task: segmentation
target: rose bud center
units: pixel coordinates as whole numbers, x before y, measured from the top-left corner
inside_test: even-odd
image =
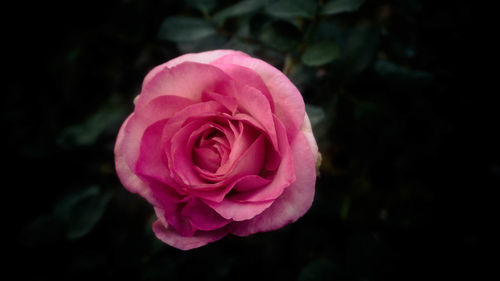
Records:
[[[211,128],[204,132],[196,144],[192,151],[192,159],[194,164],[200,168],[212,173],[215,173],[221,165],[222,159],[229,153],[228,148],[225,143],[227,143],[227,140],[225,140],[225,136],[217,129]]]

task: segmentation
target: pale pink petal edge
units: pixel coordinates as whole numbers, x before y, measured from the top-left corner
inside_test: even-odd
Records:
[[[153,205],[157,205],[158,203],[151,190],[149,186],[136,175],[130,168],[126,162],[124,153],[122,150],[125,133],[125,129],[132,115],[130,115],[124,122],[121,127],[118,134],[114,149],[115,163],[115,169],[120,180],[124,187],[131,192],[136,193],[140,195],[146,199],[149,203]]]
[[[220,50],[216,50],[197,53],[190,53],[179,56],[153,68],[146,76],[142,85],[146,85],[155,75],[161,71],[166,67],[170,68],[187,61],[190,62],[205,63],[209,63],[218,59],[224,56],[239,53],[237,54],[247,55],[239,51],[232,50],[226,49],[222,49]]]

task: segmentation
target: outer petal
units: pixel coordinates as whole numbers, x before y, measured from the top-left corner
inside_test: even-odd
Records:
[[[172,180],[168,177],[169,173],[169,169],[162,156],[163,148],[161,142],[160,142],[163,129],[167,120],[160,120],[147,128],[144,133],[140,147],[140,153],[136,163],[135,169],[138,175],[148,177],[164,183],[168,185],[172,185]]]
[[[306,137],[300,132],[294,139],[292,146],[293,155],[295,166],[296,179],[271,206],[262,213],[251,220],[231,223],[230,233],[240,236],[246,236],[258,232],[269,231],[281,228],[287,224],[295,221],[299,218],[304,215],[311,205],[314,197],[316,173],[315,168],[315,160],[311,151]]]
[[[115,158],[115,168],[118,176],[121,182],[124,186],[128,190],[133,193],[138,193],[143,197],[148,200],[148,202],[154,205],[158,203],[154,197],[149,186],[132,172],[130,168],[126,163],[123,151],[123,141],[125,134],[125,129],[132,115],[125,120],[119,131],[114,150]]]
[[[181,213],[183,216],[187,217],[193,226],[200,230],[206,231],[215,230],[223,227],[232,221],[226,219],[222,217],[212,209],[200,200],[196,198],[192,198],[184,207]]]
[[[180,96],[197,102],[201,101],[202,91],[213,91],[218,87],[231,81],[231,78],[221,70],[216,67],[211,65],[191,62],[185,62],[170,68],[165,68],[159,72],[144,85],[141,93],[136,101],[136,109],[141,108],[151,100],[159,96],[167,95]]]
[[[163,225],[160,221],[156,221],[153,225],[153,230],[157,238],[170,245],[181,250],[188,250],[200,247],[220,239],[225,236],[228,232],[225,228],[219,229],[212,231],[198,231],[192,236],[182,236],[170,227]]]
[[[257,202],[238,202],[225,198],[221,202],[217,202],[206,200],[204,202],[222,216],[227,219],[231,219],[237,221],[247,220],[252,218],[259,214],[269,207],[273,202],[273,200]],[[233,189],[239,189],[244,188],[249,189],[261,187],[267,184],[271,181],[256,175],[247,175],[237,180],[234,185]]]
[[[272,205],[273,201],[256,202],[252,202],[242,203],[236,202],[229,199],[225,199],[219,203],[211,203],[210,206],[218,213],[223,217],[227,219],[231,219],[235,221],[241,221],[251,219],[257,215],[261,213],[270,206]]]
[[[304,119],[305,111],[305,107],[303,99],[300,93],[290,80],[279,70],[267,63],[259,59],[253,58],[246,55],[242,55],[237,53],[222,57],[213,62],[213,64],[237,64],[253,70],[258,73],[266,85],[275,103],[275,113],[284,124],[287,132],[289,140],[292,140],[296,133],[300,129]]]
[[[191,100],[176,96],[163,96],[152,100],[145,107],[131,115],[126,125],[124,125],[121,130],[126,141],[123,142],[123,149],[119,152],[123,153],[126,162],[129,166],[130,169],[135,170],[136,162],[139,156],[141,140],[146,129],[155,122],[172,117],[177,112],[192,104]]]
[[[251,69],[240,65],[234,64],[230,64],[212,63],[216,66],[230,76],[236,81],[241,84],[244,84],[260,91],[261,94],[264,95],[267,100],[272,111],[274,112],[274,102],[270,93],[265,83],[257,73]]]
[[[160,72],[165,68],[170,68],[182,63],[186,62],[209,63],[219,58],[224,56],[239,53],[237,54],[243,55],[247,55],[241,52],[232,50],[212,50],[214,51],[209,51],[198,53],[189,53],[175,58],[171,60],[152,69],[146,76],[144,80],[143,85],[147,84],[156,74]]]
[[[302,125],[301,130],[306,138],[312,151],[315,162],[317,161],[319,152],[315,137],[314,137],[311,124],[308,116],[307,113],[304,117],[304,121]]]

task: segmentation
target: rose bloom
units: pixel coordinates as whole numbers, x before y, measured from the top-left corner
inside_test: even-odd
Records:
[[[183,55],[156,67],[145,77],[140,95],[136,98],[134,111],[121,126],[115,145],[115,163],[117,173],[123,185],[131,192],[141,195],[153,206],[157,217],[152,229],[158,238],[171,246],[184,250],[196,248],[217,240],[228,234],[246,236],[254,233],[278,229],[300,218],[310,207],[314,197],[318,151],[301,94],[284,74],[269,64],[239,51],[227,50],[215,50],[201,53]]]

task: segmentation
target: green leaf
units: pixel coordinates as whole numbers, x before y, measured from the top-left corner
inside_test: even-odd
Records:
[[[433,80],[433,76],[429,73],[422,71],[405,68],[384,60],[380,60],[375,63],[375,72],[388,82],[393,86],[400,88],[420,89],[428,85]]]
[[[220,25],[224,23],[226,19],[240,16],[254,12],[258,10],[263,7],[266,2],[265,0],[245,0],[226,8],[216,13],[213,18],[216,23]]]
[[[56,243],[62,237],[64,232],[63,223],[59,219],[54,216],[50,215],[39,215],[35,220],[30,223],[20,232],[19,237],[20,240],[23,245],[30,248],[43,247]]]
[[[298,277],[298,281],[307,281],[338,280],[333,276],[339,276],[336,273],[336,268],[334,264],[329,260],[325,260],[321,259],[322,260],[315,260],[311,262],[306,266],[302,269]]]
[[[207,37],[216,33],[216,29],[208,22],[204,20],[199,18],[184,17],[176,16],[165,18],[160,29],[158,36],[159,39],[172,41],[177,42],[186,42],[199,40]]]
[[[68,127],[62,131],[57,140],[58,144],[64,147],[81,146],[87,146],[96,142],[99,138],[101,136],[107,132],[111,132],[115,135],[115,128],[122,122],[126,115],[126,107],[120,102],[116,96],[112,96],[110,100],[103,104],[98,110],[87,117],[87,119],[80,123],[75,124]]]
[[[300,17],[309,18],[313,18],[315,14],[317,6],[317,1],[313,0],[278,0],[276,1],[272,1],[266,8],[266,12],[271,15],[276,17],[283,18],[291,18]]]
[[[62,198],[54,207],[54,215],[67,223],[67,231],[66,235],[68,239],[76,239],[84,236],[91,231],[101,218],[108,203],[111,197],[111,193],[101,193],[97,186],[91,186],[87,188],[70,194]]]
[[[311,123],[311,125],[313,128],[317,126],[324,120],[326,115],[325,114],[324,110],[320,107],[308,104],[305,105],[306,112],[308,116]]]
[[[54,206],[53,210],[54,216],[64,221],[69,220],[71,211],[78,203],[86,198],[100,194],[99,193],[99,188],[96,186],[90,186],[90,187],[70,193],[58,200]]]
[[[294,48],[299,44],[301,35],[299,30],[293,25],[289,23],[282,21],[276,21],[274,22],[269,22],[263,25],[260,29],[258,35],[258,39],[263,43],[271,47],[280,51],[288,51]]]
[[[327,2],[322,8],[321,15],[332,15],[341,13],[346,12],[352,12],[357,11],[364,2],[364,0],[334,0]]]
[[[349,78],[354,77],[359,74],[371,64],[378,50],[380,41],[380,32],[377,28],[371,27],[360,27],[352,30],[346,41],[344,48],[343,60],[345,64],[344,75]]]
[[[335,42],[331,41],[324,42],[318,42],[312,43],[308,45],[301,57],[302,62],[306,65],[311,66],[318,66],[323,65],[329,63],[333,61],[339,57],[339,48]]]
[[[199,40],[186,42],[178,42],[177,45],[178,49],[183,53],[189,53],[206,51],[216,49],[221,49],[227,41],[227,38],[219,34],[214,34]]]
[[[207,13],[211,12],[216,6],[218,1],[216,0],[186,0],[187,4],[196,9],[197,9],[202,12]]]

